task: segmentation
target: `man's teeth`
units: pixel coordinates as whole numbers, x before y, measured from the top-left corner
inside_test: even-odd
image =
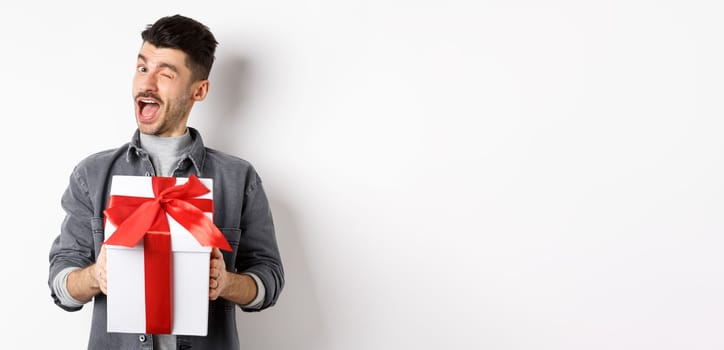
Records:
[[[155,104],[156,102],[152,100],[141,100],[141,102],[149,104]]]

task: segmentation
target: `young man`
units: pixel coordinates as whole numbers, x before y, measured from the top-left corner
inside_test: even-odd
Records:
[[[258,311],[274,305],[283,287],[283,269],[276,241],[270,208],[259,177],[252,166],[244,160],[205,147],[198,131],[186,125],[194,102],[203,101],[209,90],[208,76],[213,63],[217,42],[207,27],[191,18],[176,15],[160,19],[142,32],[143,43],[138,56],[132,92],[138,129],[128,143],[116,149],[99,152],[84,159],[75,168],[70,177],[69,185],[62,197],[62,206],[66,213],[61,229],[50,250],[49,286],[55,303],[65,310],[75,311],[91,300],[95,301],[88,349],[239,349],[234,304],[246,311]],[[215,208],[213,220],[234,250],[222,253],[217,247],[213,249],[210,260],[208,333],[206,337],[116,333],[107,333],[106,296],[106,269],[103,213],[108,202],[112,175],[164,176],[187,177],[193,174],[202,178],[213,178]]]

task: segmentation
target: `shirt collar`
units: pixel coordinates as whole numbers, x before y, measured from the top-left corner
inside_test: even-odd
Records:
[[[191,127],[187,127],[192,140],[192,143],[187,157],[192,163],[195,169],[195,172],[198,177],[202,177],[201,169],[203,169],[206,153],[202,138],[199,132],[195,129]],[[140,130],[136,129],[129,144],[126,153],[126,161],[130,162],[133,157],[141,157],[145,152],[140,145]]]

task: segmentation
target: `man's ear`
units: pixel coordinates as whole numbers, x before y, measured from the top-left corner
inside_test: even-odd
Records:
[[[201,101],[205,99],[208,93],[210,82],[209,84],[209,80],[201,80],[193,83],[192,92],[192,99],[195,101]]]

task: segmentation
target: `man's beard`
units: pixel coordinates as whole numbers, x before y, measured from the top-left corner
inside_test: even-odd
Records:
[[[136,95],[136,98],[143,97],[147,97],[154,98],[162,104],[163,108],[163,118],[160,123],[152,130],[148,134],[159,136],[164,133],[177,127],[182,121],[186,112],[185,109],[185,104],[190,97],[190,91],[188,91],[183,95],[173,100],[165,101],[155,94],[151,92],[141,92]]]

